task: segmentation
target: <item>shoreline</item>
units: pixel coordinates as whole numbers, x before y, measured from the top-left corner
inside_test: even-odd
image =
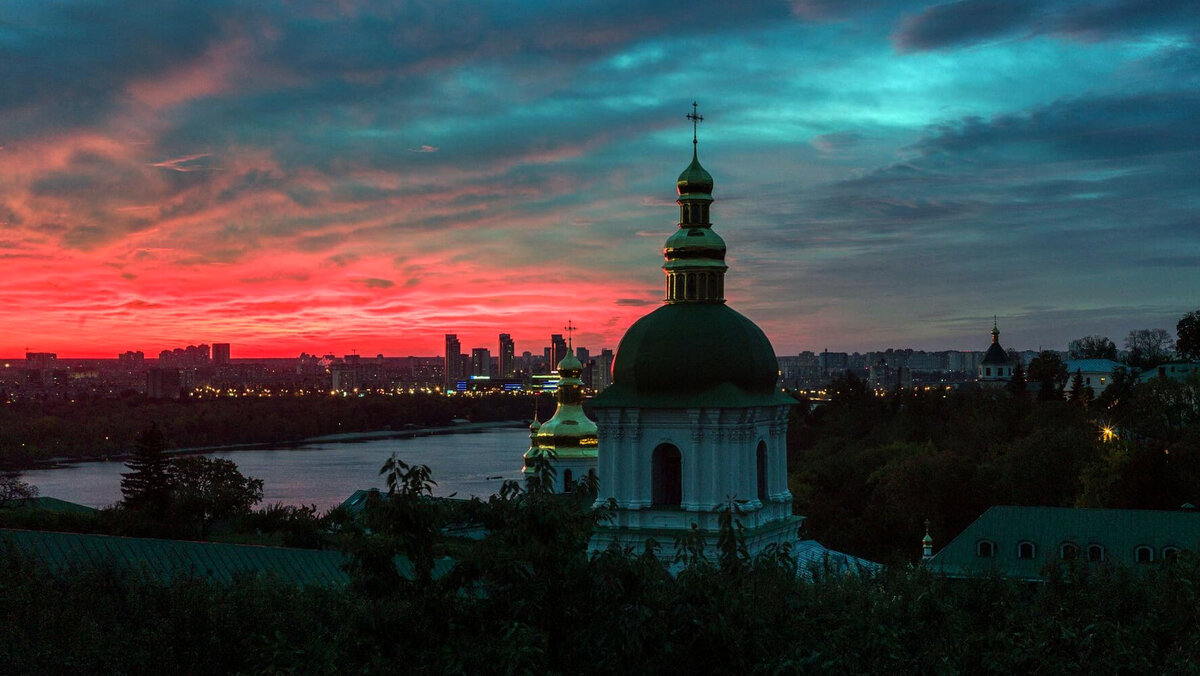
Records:
[[[468,423],[436,427],[424,427],[399,430],[382,430],[338,433],[285,442],[264,442],[170,449],[165,452],[168,456],[181,455],[202,455],[221,452],[290,448],[322,443],[349,443],[389,439],[407,439],[428,436],[477,433],[497,429],[509,429],[526,428],[529,423],[521,420]],[[59,456],[35,462],[21,469],[52,469],[56,467],[95,462],[123,461],[131,457],[132,453],[84,457]]]

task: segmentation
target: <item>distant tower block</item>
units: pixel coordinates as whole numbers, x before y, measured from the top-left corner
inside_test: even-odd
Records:
[[[230,363],[230,343],[214,343],[212,346],[212,361],[214,365],[226,365]]]

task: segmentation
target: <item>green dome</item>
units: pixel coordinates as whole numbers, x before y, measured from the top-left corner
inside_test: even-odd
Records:
[[[599,408],[629,406],[670,408],[700,406],[743,406],[776,405],[793,401],[777,390],[778,365],[772,346],[763,332],[750,320],[722,303],[706,304],[666,304],[634,323],[620,342],[613,366],[613,384],[592,401]]]
[[[680,175],[677,181],[677,190],[679,195],[698,194],[711,195],[714,185],[713,177],[699,163],[698,158],[694,151],[693,160],[689,165]]]

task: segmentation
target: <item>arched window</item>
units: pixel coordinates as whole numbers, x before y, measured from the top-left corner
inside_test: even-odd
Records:
[[[991,558],[995,556],[995,544],[989,540],[979,540],[976,547],[978,557],[985,558]]]
[[[1099,563],[1105,561],[1105,549],[1102,545],[1096,544],[1090,544],[1088,547],[1088,561],[1090,562]]]
[[[694,300],[696,295],[696,282],[695,275],[687,274],[685,277],[685,299],[690,300]]]
[[[563,478],[563,492],[570,492],[574,486],[573,477],[572,473],[570,469],[564,469],[562,474]]]
[[[1035,558],[1036,554],[1036,548],[1033,542],[1023,541],[1017,545],[1017,555],[1019,559],[1023,559],[1030,560]]]
[[[1060,558],[1064,560],[1077,560],[1079,556],[1079,549],[1076,544],[1069,542],[1065,542],[1060,547]]]
[[[757,492],[759,500],[765,502],[768,496],[767,463],[767,448],[765,442],[760,441],[756,452],[757,478]]]
[[[1179,547],[1171,546],[1166,546],[1161,549],[1162,558],[1169,561],[1175,559],[1178,555],[1180,551]]]
[[[652,486],[652,506],[677,506],[681,504],[682,498],[682,489],[681,456],[679,449],[672,445],[662,444],[653,451],[651,472]]]
[[[1154,559],[1154,551],[1152,547],[1146,546],[1138,546],[1135,550],[1135,561],[1138,563],[1151,563]]]

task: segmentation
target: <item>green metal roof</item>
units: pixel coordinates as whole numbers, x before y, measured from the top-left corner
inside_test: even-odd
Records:
[[[97,512],[95,508],[50,497],[35,497],[16,500],[9,503],[5,508],[17,510],[43,511],[57,513],[70,513],[89,514]]]
[[[281,580],[301,585],[344,585],[350,581],[342,567],[348,557],[339,551],[315,550],[203,542],[121,537],[101,535],[0,529],[0,551],[11,548],[47,567],[53,573],[64,573],[76,568],[95,566],[113,566],[123,569],[140,571],[166,582],[178,576],[206,577],[221,582],[230,582],[236,575],[255,574],[273,574]],[[434,578],[441,577],[454,566],[452,560],[443,558],[435,563]],[[401,575],[409,579],[413,577],[411,562],[398,556],[395,563]]]
[[[1078,561],[1087,565],[1120,566],[1137,565],[1136,552],[1139,547],[1150,547],[1155,562],[1164,557],[1168,548],[1200,552],[1200,511],[1173,511],[1039,507],[993,506],[929,560],[927,566],[951,576],[971,577],[993,574],[1020,579],[1042,579],[1041,571],[1048,565],[1061,560],[1062,545],[1069,543],[1078,548]],[[1088,562],[1088,548],[1092,545],[1103,547],[1103,562]],[[1020,558],[1017,551],[1021,543],[1033,543],[1033,558]],[[992,557],[979,556],[979,543],[987,541],[995,545]]]
[[[751,407],[796,403],[777,389],[778,365],[772,346],[760,328],[747,318],[721,303],[681,303],[664,305],[634,323],[621,340],[613,367],[613,384],[590,402],[593,407],[686,408],[709,406]]]

